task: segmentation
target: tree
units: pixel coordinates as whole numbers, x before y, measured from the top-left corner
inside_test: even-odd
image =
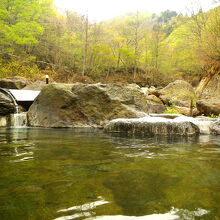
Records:
[[[85,32],[84,47],[83,62],[82,72],[82,76],[86,75],[85,74],[85,73],[87,66],[87,58],[88,42],[88,14],[86,15],[85,24]]]
[[[6,0],[2,0],[0,4],[0,19],[1,35],[0,37],[1,47],[4,47],[4,49],[8,49],[8,45],[12,44],[21,45],[32,45],[38,43],[37,36],[42,35],[43,33],[43,27],[39,22],[41,18],[42,13],[45,8],[45,2],[48,8],[53,1],[44,1],[32,0],[28,1],[24,0],[12,0],[8,1]]]

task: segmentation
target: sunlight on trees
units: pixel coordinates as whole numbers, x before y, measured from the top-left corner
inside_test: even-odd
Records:
[[[173,79],[207,75],[212,76],[220,72],[220,6],[204,13],[200,8],[197,13],[191,10],[192,16],[183,15],[169,10],[165,11],[160,14],[152,14],[141,12],[129,13],[104,22],[94,23],[89,22],[86,15],[82,15],[67,10],[64,14],[58,14],[54,8],[52,0],[33,0],[29,1],[21,0],[13,0],[9,1],[3,0],[0,4],[0,77],[19,75],[29,78],[39,78],[46,73],[56,80],[61,81],[71,81],[78,77],[89,77],[92,81],[103,80],[122,80],[129,82],[137,82],[141,81],[145,84],[154,82],[158,76],[164,83]]]

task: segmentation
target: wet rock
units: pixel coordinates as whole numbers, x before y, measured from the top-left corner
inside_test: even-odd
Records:
[[[0,79],[0,86],[1,88],[12,89],[21,89],[25,87],[28,83],[28,80],[26,78],[20,77],[8,77],[10,78]]]
[[[190,107],[191,100],[196,100],[197,98],[195,92],[193,88],[188,82],[182,80],[178,80],[176,81],[171,83],[164,88],[159,91],[159,98],[164,102],[162,103],[168,104],[166,105],[173,104],[178,105],[184,107]]]
[[[196,118],[184,116],[181,116],[176,118],[175,117],[174,121],[179,122],[190,122],[197,126],[199,129],[200,134],[209,134],[211,133],[210,128],[213,122],[217,120],[216,119],[212,119],[207,117],[198,117]]]
[[[220,113],[220,99],[205,99],[201,100],[198,100],[196,104],[197,108],[200,112],[201,113],[205,115],[211,115],[209,114],[219,115]]]
[[[220,135],[220,119],[217,120],[217,121],[211,124],[210,129],[211,133],[213,134]]]
[[[158,118],[146,117],[147,118],[137,119],[119,119],[113,120],[109,123],[104,128],[106,132],[124,132],[132,134],[145,135],[153,135],[157,134],[170,135],[176,134],[177,135],[186,135],[184,136],[198,135],[199,133],[199,129],[196,125],[191,122],[183,121],[173,121],[169,119],[162,118]]]
[[[11,114],[9,117],[9,123],[8,121],[9,126],[14,127],[26,127],[27,125],[27,113],[25,112],[17,114]]]
[[[15,110],[16,110],[14,105],[11,99],[6,95],[0,92],[0,115],[8,115],[15,112]]]

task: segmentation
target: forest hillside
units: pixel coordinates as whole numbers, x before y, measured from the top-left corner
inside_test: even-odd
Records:
[[[0,5],[0,77],[22,76],[32,80],[43,79],[47,73],[51,80],[59,82],[74,82],[78,81],[89,83],[93,82],[136,83],[142,86],[148,85],[163,86],[176,79],[184,79],[196,86],[203,75],[211,76],[220,72],[220,6],[206,12],[200,11],[191,16],[178,14],[174,11],[165,11],[159,14],[152,14],[144,12],[129,13],[104,22],[95,23],[89,21],[88,15],[83,15],[69,11],[62,14],[57,12],[52,0],[13,0],[9,1],[3,0]]]

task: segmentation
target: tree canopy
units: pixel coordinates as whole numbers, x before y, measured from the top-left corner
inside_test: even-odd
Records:
[[[0,4],[0,77],[12,76],[16,75],[34,79],[41,79],[45,73],[50,75],[54,80],[68,82],[87,80],[93,82],[99,81],[110,82],[135,82],[144,85],[163,85],[176,78],[195,79],[205,74],[214,74],[219,72],[220,66],[220,6],[207,12],[200,11],[190,16],[178,14],[174,11],[165,11],[159,14],[153,14],[142,12],[129,13],[104,22],[94,23],[89,22],[86,15],[82,15],[75,12],[67,11],[63,14],[57,13],[52,0],[2,0]]]

